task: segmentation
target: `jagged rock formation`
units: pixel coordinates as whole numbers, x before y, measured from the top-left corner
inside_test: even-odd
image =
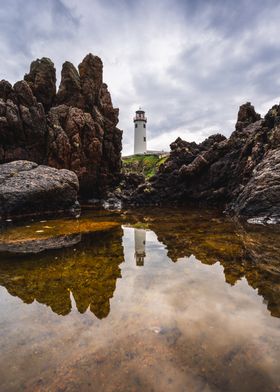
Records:
[[[36,163],[27,161],[15,161],[13,162],[0,165],[0,217],[4,217],[44,212],[53,212],[69,210],[79,206],[77,201],[77,197],[79,186],[78,178],[74,172],[65,169],[60,170],[46,166],[38,166]]]
[[[32,62],[30,68],[30,72],[24,76],[24,80],[27,81],[31,88],[35,97],[37,98],[38,102],[42,103],[44,107],[46,112],[52,107],[55,98],[56,92],[56,71],[53,63],[50,59],[46,58],[42,58]]]
[[[239,110],[238,115],[237,122],[235,128],[237,131],[241,131],[249,125],[261,119],[261,118],[260,114],[256,113],[253,104],[252,106],[250,102],[247,102],[247,103],[241,106]]]
[[[121,147],[122,132],[116,126],[118,122],[118,109],[113,108],[111,98],[107,86],[103,81],[103,65],[99,57],[88,54],[79,66],[79,72],[69,61],[63,64],[60,86],[56,95],[56,72],[54,65],[50,59],[44,58],[32,62],[29,74],[25,75],[24,80],[16,83],[13,87],[6,81],[2,80],[0,84],[0,163],[23,159],[33,161],[39,164],[45,164],[58,168],[64,168],[72,170],[79,176],[81,194],[86,196],[99,195],[119,181],[121,165]]]
[[[249,218],[257,217],[263,220],[275,221],[280,218],[280,158],[279,154],[280,142],[280,105],[275,105],[262,120],[251,104],[248,103],[240,107],[236,129],[228,139],[220,135],[213,135],[200,144],[186,142],[178,138],[171,146],[171,153],[169,158],[159,169],[158,173],[147,182],[137,188],[131,198],[133,204],[158,204],[174,202],[183,203],[195,203],[227,206],[227,210],[239,215]]]

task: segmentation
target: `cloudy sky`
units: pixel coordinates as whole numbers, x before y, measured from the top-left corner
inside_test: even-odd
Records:
[[[228,136],[233,130],[239,105],[248,101],[254,104],[257,111],[263,114],[275,103],[280,102],[280,0],[274,0],[80,0],[0,0],[0,77],[13,83],[18,80],[28,71],[31,60],[45,56],[53,59],[59,76],[62,63],[67,59],[77,66],[89,51],[101,57],[104,64],[104,81],[108,84],[115,107],[120,107],[120,126],[124,131],[124,154],[133,153],[133,114],[140,105],[145,109],[148,119],[148,149],[168,149],[169,144],[178,136],[190,141],[201,141],[212,133],[218,131]]]

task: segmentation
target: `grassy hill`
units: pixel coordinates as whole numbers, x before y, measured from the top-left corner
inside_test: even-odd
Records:
[[[146,178],[148,178],[154,175],[158,169],[161,164],[168,158],[168,156],[160,157],[157,155],[150,154],[148,155],[135,155],[127,157],[123,157],[122,159],[123,165],[123,171],[126,173],[130,172],[134,172],[139,174],[143,174]]]

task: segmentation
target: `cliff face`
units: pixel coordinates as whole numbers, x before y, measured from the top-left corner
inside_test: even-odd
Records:
[[[230,211],[238,215],[250,218],[256,217],[267,221],[280,220],[280,105],[275,105],[263,119],[255,111],[252,104],[248,103],[240,107],[236,128],[228,140],[221,135],[213,135],[200,144],[186,142],[178,138],[171,146],[171,154],[164,164],[160,166],[158,173],[145,184],[140,186],[134,193],[131,199],[133,203],[146,204],[168,203],[173,202],[184,203],[188,202],[224,206]]]
[[[9,162],[15,160],[30,160],[40,164],[45,164],[58,168],[64,168],[72,170],[77,174],[80,182],[80,193],[85,196],[99,196],[108,188],[112,187],[119,181],[121,164],[122,131],[117,128],[118,118],[118,109],[113,108],[111,97],[106,85],[103,81],[103,65],[99,57],[88,54],[81,63],[78,71],[69,61],[63,64],[61,75],[61,83],[56,94],[56,72],[54,65],[50,59],[44,58],[32,62],[29,74],[26,74],[23,81],[18,82],[12,87],[9,82],[2,80],[0,84],[0,163]]]

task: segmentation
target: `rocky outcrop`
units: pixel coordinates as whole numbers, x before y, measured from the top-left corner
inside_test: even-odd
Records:
[[[255,110],[254,106],[249,102],[247,102],[247,103],[241,106],[239,110],[237,120],[236,127],[235,127],[237,131],[240,131],[245,128],[249,125],[261,119],[261,118],[260,114],[256,113]]]
[[[236,201],[233,205],[235,213],[236,213],[240,216],[245,216],[251,219],[256,219],[257,217],[258,222],[262,222],[273,223],[279,221],[280,201],[280,149],[276,150],[268,151],[264,158],[256,167],[251,178],[239,195]]]
[[[63,63],[60,86],[56,95],[56,72],[52,61],[46,58],[32,62],[29,74],[25,75],[24,80],[16,83],[13,87],[3,79],[0,83],[0,163],[4,163],[22,159],[34,161],[39,164],[49,165],[53,167],[73,170],[78,176],[80,183],[80,192],[82,196],[99,196],[119,182],[121,166],[122,131],[117,128],[118,118],[118,110],[113,107],[110,94],[106,85],[103,81],[103,65],[99,57],[88,54],[78,67],[79,71],[69,62]]]
[[[24,76],[24,80],[27,81],[35,97],[37,98],[38,102],[42,103],[47,112],[52,106],[55,98],[56,92],[56,71],[53,62],[49,59],[45,57],[32,62],[30,68],[30,72]]]
[[[2,80],[0,83],[0,163],[8,162],[21,159],[28,160],[33,160],[40,164],[47,163],[47,123],[44,109],[42,104],[38,103],[29,85],[26,81],[22,81],[15,83],[14,88],[7,82]]]
[[[81,92],[81,85],[80,78],[79,74],[77,70],[71,62],[66,61],[62,66],[61,77],[61,81],[56,97],[56,105],[64,104],[70,106],[79,107],[79,108],[83,107],[83,98]]]
[[[8,217],[18,215],[45,213],[68,210],[79,207],[77,200],[77,195],[79,187],[79,183],[76,174],[68,170],[60,170],[46,166],[35,164],[37,163],[26,161],[15,161],[10,163],[0,165],[0,217]]]
[[[254,218],[261,217],[264,221],[272,218],[274,222],[280,219],[280,165],[279,161],[280,143],[280,105],[275,105],[262,120],[255,111],[252,105],[248,103],[240,107],[236,129],[228,139],[220,135],[213,135],[200,144],[186,142],[178,138],[171,146],[170,157],[160,167],[158,173],[143,185],[139,186],[133,194],[130,200],[133,204],[147,205],[152,204],[188,203],[212,205],[218,205],[237,215]]]

